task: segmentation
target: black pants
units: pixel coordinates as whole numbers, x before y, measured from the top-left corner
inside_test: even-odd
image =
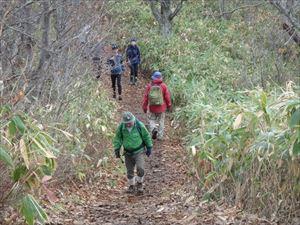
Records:
[[[118,87],[118,93],[120,96],[122,92],[121,79],[121,74],[111,74],[112,88],[115,95],[116,91],[116,83]]]
[[[138,64],[131,64],[130,67],[130,81],[135,82],[136,82],[136,79],[138,75]]]

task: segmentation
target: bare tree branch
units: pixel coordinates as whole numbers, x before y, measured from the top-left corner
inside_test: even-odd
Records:
[[[283,23],[283,28],[290,36],[290,38],[294,40],[297,45],[300,46],[300,35],[296,32],[294,28],[290,27],[287,23]]]
[[[188,1],[186,0],[180,0],[180,1],[176,6],[175,10],[172,13],[172,4],[175,5],[173,0],[159,0],[161,1],[155,0],[148,0],[147,2],[149,3],[152,13],[154,17],[157,21],[159,25],[161,34],[167,37],[171,34],[172,28],[172,22],[173,18],[177,15],[182,8],[183,6],[183,2]],[[159,10],[158,6],[159,8],[160,6],[160,12]]]
[[[278,0],[269,0],[270,3],[276,8],[277,8],[278,11],[284,15],[291,24],[294,27],[299,30],[300,30],[300,24],[291,14],[288,9],[284,8],[280,3]]]
[[[34,3],[34,1],[29,1],[25,3],[16,10],[16,12]]]
[[[173,21],[173,19],[179,12],[182,8],[183,6],[183,2],[186,2],[186,0],[181,0],[181,2],[177,5],[175,10],[173,12],[169,17],[170,22],[172,19]]]
[[[262,5],[266,4],[266,2],[260,2],[260,3],[249,5],[244,5],[236,8],[228,12],[223,12],[219,15],[220,17],[226,15],[230,15],[239,10],[247,8],[251,8],[258,7]]]

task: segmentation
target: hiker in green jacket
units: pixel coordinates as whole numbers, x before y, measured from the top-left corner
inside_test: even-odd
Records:
[[[130,112],[124,112],[122,116],[122,120],[120,124],[117,129],[113,142],[116,159],[121,157],[120,150],[123,145],[125,159],[125,163],[127,171],[128,185],[128,192],[132,194],[135,190],[135,186],[139,193],[143,193],[144,171],[144,152],[149,157],[152,151],[152,146],[153,146],[151,137],[148,131],[143,123],[135,118],[135,116]],[[137,175],[135,178],[134,169],[136,165]]]

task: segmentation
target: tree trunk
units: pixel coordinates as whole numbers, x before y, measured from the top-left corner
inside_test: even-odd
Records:
[[[26,56],[26,65],[24,71],[25,72],[25,76],[28,76],[32,68],[33,56],[33,42],[32,38],[23,34],[22,33],[23,39],[23,45],[25,46]],[[25,23],[24,28],[25,33],[31,35],[33,34],[33,26],[31,22],[29,21],[26,22],[28,23]],[[29,19],[31,15],[31,6],[25,6],[23,12],[26,19],[29,20]],[[26,4],[27,0],[23,0],[22,3],[25,4]]]
[[[48,50],[49,44],[49,39],[50,21],[50,17],[49,8],[50,10],[49,2],[47,1],[43,1],[42,3],[44,12],[42,20],[42,32],[43,30],[42,39],[42,47],[40,53],[40,57],[39,64],[37,70],[40,71],[41,71],[44,64],[46,60],[50,57],[49,54]]]
[[[68,15],[67,7],[66,6],[67,4],[66,0],[55,1],[55,7],[56,9],[54,15],[55,26],[54,26],[56,33],[56,40],[61,40],[61,38],[65,29],[66,29],[66,23]]]
[[[178,14],[182,7],[185,0],[181,0],[177,5],[174,11],[172,11],[172,7],[171,0],[160,0],[160,12],[158,9],[155,1],[150,1],[150,5],[152,13],[159,24],[160,32],[163,36],[168,37],[172,32],[172,21],[174,17]]]
[[[167,37],[171,34],[172,26],[170,16],[172,13],[171,8],[171,4],[170,0],[161,0],[161,16],[160,27],[160,31],[163,36]]]
[[[163,36],[167,37],[171,35],[172,31],[172,26],[171,21],[167,20],[169,19],[163,16],[160,22],[159,23],[160,27],[160,31]]]
[[[42,31],[42,35],[41,46],[39,63],[37,69],[33,74],[34,75],[36,79],[36,83],[33,83],[32,86],[36,88],[35,93],[39,96],[43,95],[42,94],[42,90],[45,82],[48,78],[49,77],[49,73],[44,72],[49,65],[50,64],[46,65],[46,62],[50,60],[50,55],[48,51],[49,47],[49,41],[50,21],[50,5],[48,0],[42,2],[43,9],[42,26],[41,24]]]

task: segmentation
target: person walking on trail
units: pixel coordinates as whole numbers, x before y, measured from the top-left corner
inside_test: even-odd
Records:
[[[109,58],[108,63],[110,66],[111,74],[111,78],[113,93],[113,98],[117,98],[116,91],[116,84],[118,88],[118,99],[121,100],[122,100],[122,96],[121,95],[122,93],[121,78],[124,71],[124,68],[122,56],[119,52],[119,49],[117,44],[112,44],[113,55]]]
[[[130,41],[130,43],[127,48],[126,51],[126,55],[128,64],[130,68],[130,84],[135,85],[137,81],[138,73],[138,65],[139,65],[141,61],[140,52],[139,48],[136,43],[136,39],[134,38],[133,37]]]
[[[165,114],[166,110],[171,111],[171,100],[169,91],[167,85],[163,81],[161,72],[155,71],[152,75],[152,80],[146,87],[143,103],[143,110],[146,114],[149,106],[149,112],[148,117],[150,129],[151,134],[153,139],[163,140],[164,128],[164,124]],[[158,129],[156,125],[158,121]]]
[[[137,190],[138,193],[143,193],[143,186],[145,170],[144,167],[144,152],[149,157],[151,154],[153,145],[152,141],[151,136],[143,123],[137,119],[135,117],[131,112],[124,112],[122,116],[122,120],[117,129],[115,136],[113,140],[113,144],[116,158],[121,158],[121,154],[120,150],[123,145],[125,159],[125,163],[127,171],[128,185],[128,192],[131,193],[135,192]],[[137,176],[135,176],[134,171],[136,166]]]

